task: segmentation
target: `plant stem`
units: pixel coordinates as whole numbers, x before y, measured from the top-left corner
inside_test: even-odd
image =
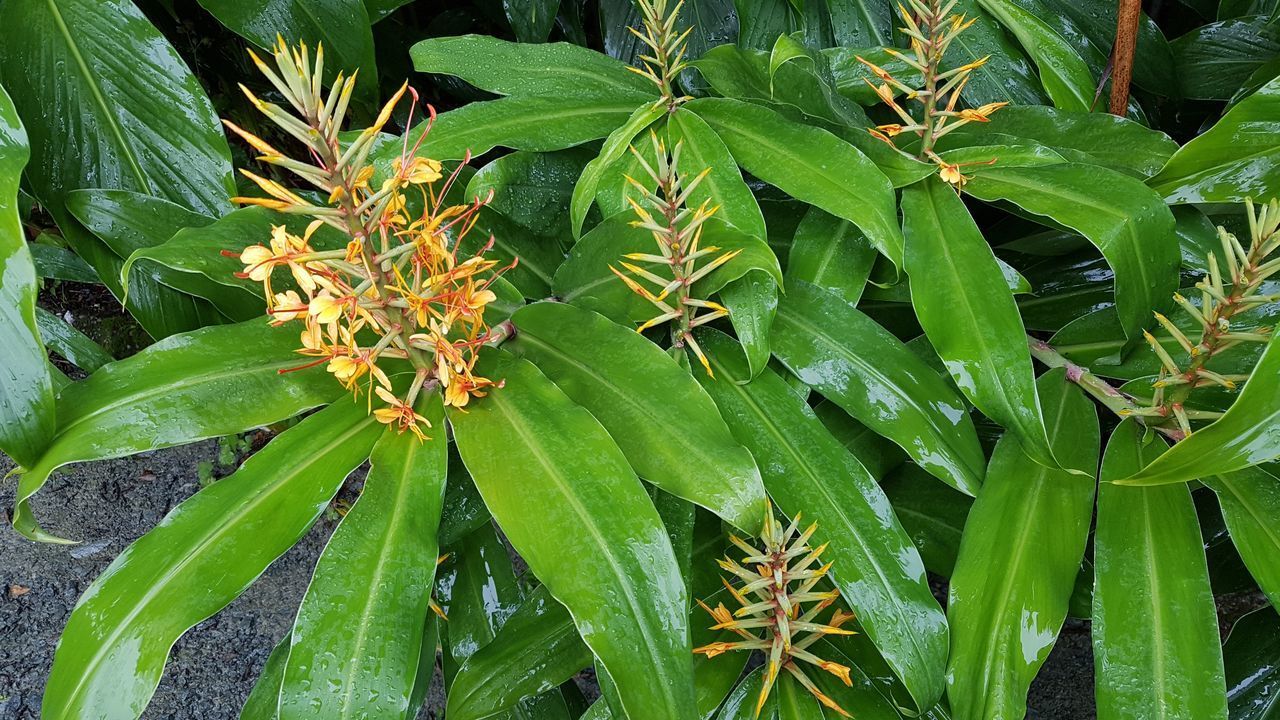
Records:
[[[1046,342],[1027,336],[1032,356],[1051,368],[1065,368],[1068,379],[1078,385],[1087,393],[1118,416],[1126,418],[1133,417],[1145,425],[1165,435],[1176,442],[1184,438],[1185,434],[1182,430],[1148,422],[1140,413],[1143,409],[1133,399],[1094,374],[1087,368],[1069,360]]]
[[[1119,0],[1119,8],[1116,34],[1112,56],[1113,67],[1112,82],[1109,100],[1109,112],[1120,117],[1127,115],[1131,79],[1142,7],[1141,0]]]

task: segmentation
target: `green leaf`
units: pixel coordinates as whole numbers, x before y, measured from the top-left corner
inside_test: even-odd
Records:
[[[1114,481],[1122,485],[1153,485],[1183,482],[1228,473],[1275,460],[1280,456],[1280,342],[1273,337],[1236,400],[1221,418],[1196,431],[1148,465],[1127,476],[1118,476]]]
[[[485,521],[452,548],[437,574],[438,601],[448,616],[447,625],[443,628],[442,645],[445,651],[445,679],[447,685],[456,674],[456,663],[461,663],[492,641],[507,619],[517,611],[522,601],[521,589],[513,568],[508,548],[499,537],[492,523]]]
[[[523,43],[544,43],[555,23],[560,0],[509,0],[502,4],[509,22],[518,40]]]
[[[508,97],[486,102],[474,102],[439,115],[416,154],[443,161],[480,156],[497,147],[540,152],[560,150],[605,137],[625,122],[638,106],[632,99],[600,99],[572,94],[561,97],[526,96]],[[370,154],[371,161],[389,161],[403,150],[400,143],[392,143]],[[425,126],[420,124],[406,133],[412,145],[421,135]]]
[[[1215,607],[1198,523],[1190,491],[1186,485],[1143,488],[1120,487],[1112,481],[1126,477],[1159,456],[1165,445],[1154,433],[1146,433],[1132,420],[1124,421],[1111,436],[1103,462],[1097,512],[1093,629],[1095,662],[1102,671],[1097,675],[1096,695],[1099,720],[1182,717],[1225,720],[1227,716],[1226,689]]]
[[[96,342],[86,336],[61,318],[46,311],[42,308],[36,307],[36,323],[48,349],[60,355],[65,359],[88,373],[92,373],[115,359]]]
[[[1269,60],[1280,55],[1280,26],[1271,24],[1261,15],[1247,18],[1233,19],[1198,27],[1175,40],[1172,45],[1179,83],[1177,87],[1184,98],[1201,100],[1229,100],[1251,75]]]
[[[1202,481],[1217,494],[1231,539],[1252,576],[1267,595],[1273,606],[1280,607],[1280,531],[1274,519],[1280,516],[1280,467],[1263,465],[1231,473],[1205,477]]]
[[[1280,192],[1280,113],[1280,78],[1275,78],[1232,108],[1215,125],[1180,148],[1159,173],[1147,182],[1171,204],[1240,202],[1247,198],[1270,198]]]
[[[919,556],[893,513],[890,503],[866,469],[830,434],[804,402],[769,368],[748,383],[748,370],[735,343],[722,334],[707,330],[697,336],[710,359],[717,378],[695,375],[716,402],[734,434],[756,457],[770,495],[787,516],[800,514],[817,525],[815,543],[830,543],[824,558],[833,563],[832,577],[869,635],[921,708],[932,706],[943,692],[942,672],[947,652],[947,626],[941,610],[930,592]]]
[[[100,282],[92,267],[72,251],[66,248],[44,243],[38,238],[28,244],[37,277],[45,279],[53,279],[95,284]]]
[[[726,98],[704,98],[689,102],[684,106],[705,120],[724,142],[739,165],[755,176],[794,197],[854,223],[863,231],[880,252],[890,259],[897,268],[901,266],[903,240],[897,222],[892,185],[882,172],[856,148],[825,130],[792,122],[770,109]]]
[[[475,225],[461,244],[461,253],[475,253],[492,240],[493,244],[490,257],[507,265],[518,258],[517,264],[501,276],[517,289],[524,297],[541,298],[548,296],[553,275],[565,256],[555,238],[535,235],[503,215],[486,207],[482,207],[476,217]]]
[[[982,489],[968,515],[948,594],[948,621],[953,630],[948,679],[948,698],[957,718],[1012,718],[1025,716],[1028,689],[1055,642],[1067,614],[1069,600],[1084,555],[1092,514],[1099,445],[1098,419],[1093,405],[1059,368],[1043,375],[1037,382],[1055,455],[1075,473],[1041,466],[1027,454],[1019,438],[1006,433],[996,445]]]
[[[521,309],[512,317],[517,333],[506,347],[536,364],[569,398],[589,411],[612,436],[638,475],[668,492],[702,506],[746,532],[753,532],[765,512],[765,495],[759,472],[749,453],[733,439],[712,402],[687,372],[651,341],[595,313],[560,303],[537,303]]]
[[[260,48],[271,51],[281,36],[290,47],[304,41],[313,52],[322,44],[325,56],[324,75],[325,83],[331,83],[339,71],[350,77],[357,69],[357,94],[369,101],[376,99],[378,74],[375,65],[374,44],[370,16],[362,0],[203,0],[198,3],[226,27]]]
[[[549,98],[557,100],[595,98],[629,103],[630,109],[657,99],[656,87],[650,82],[630,71],[624,63],[590,49],[564,42],[541,44],[515,43],[483,35],[466,35],[455,37],[430,38],[417,43],[410,50],[415,69],[421,72],[453,75],[481,89],[503,95]]]
[[[796,230],[788,256],[786,275],[788,284],[794,281],[806,282],[830,291],[850,305],[856,305],[861,297],[869,278],[876,255],[875,249],[860,230],[851,222],[834,216],[816,207],[811,207],[805,214]]]
[[[498,631],[494,639],[466,659],[449,687],[447,716],[456,720],[479,720],[516,706],[521,699],[554,689],[592,663],[591,651],[581,642],[569,611],[551,596],[543,586],[532,591],[521,606]]]
[[[32,465],[54,435],[55,424],[53,387],[36,315],[37,276],[19,216],[17,195],[20,177],[29,156],[26,133],[7,93],[0,86],[0,349],[0,366],[6,369],[0,376],[0,449],[21,465]]]
[[[244,271],[244,264],[239,261],[239,253],[252,244],[269,244],[273,226],[280,225],[297,235],[303,234],[311,219],[303,216],[286,214],[260,207],[246,207],[232,212],[218,219],[180,227],[168,233],[158,232],[146,238],[152,241],[130,250],[123,270],[127,288],[131,287],[129,277],[150,276],[169,279],[175,285],[185,285],[194,295],[221,297],[219,304],[239,313],[251,312],[254,317],[265,313],[262,282],[236,276]],[[316,249],[327,250],[345,247],[345,236],[328,226],[321,226],[312,237],[312,244]],[[132,222],[147,209],[145,205],[131,212],[103,213],[101,224]],[[295,286],[285,273],[273,275],[273,287],[281,291]]]
[[[967,143],[978,143],[991,136],[1009,136],[1031,140],[1049,147],[1075,161],[1100,165],[1145,179],[1158,172],[1178,148],[1177,144],[1165,134],[1145,127],[1137,122],[1106,113],[1075,112],[1040,106],[1012,106],[1003,109],[994,115],[989,123],[971,123],[945,135],[945,147],[957,147]]]
[[[412,433],[385,430],[372,449],[371,466],[360,495],[331,536],[317,564],[292,629],[291,647],[280,693],[279,718],[341,718],[393,717],[408,705],[416,679],[438,550],[436,535],[444,496],[447,447],[442,401],[436,392],[420,401],[421,412],[431,424],[429,440],[421,441]]]
[[[271,652],[239,714],[239,720],[277,720],[279,694],[290,647],[290,638],[287,633]]]
[[[779,307],[772,334],[773,352],[794,374],[877,433],[894,441],[925,469],[948,484],[970,495],[976,494],[984,472],[984,458],[964,402],[940,376],[897,339],[864,314],[828,292],[799,282],[791,284]]]
[[[232,434],[288,418],[306,409],[326,403],[341,393],[338,387],[321,367],[279,374],[306,362],[294,352],[298,344],[296,331],[271,327],[261,319],[236,325],[212,327],[165,339],[126,359],[105,366],[88,378],[65,389],[57,400],[57,433],[45,451],[21,476],[12,521],[17,530],[31,539],[57,541],[38,527],[26,503],[54,470],[69,463],[110,458]]]
[[[683,142],[679,161],[679,171],[691,179],[706,170],[707,175],[691,194],[686,204],[691,207],[696,207],[709,200],[711,207],[718,207],[717,217],[747,234],[762,239],[767,239],[765,221],[756,200],[724,143],[705,121],[693,112],[681,109],[671,114],[668,121],[669,143]]]
[[[348,473],[366,458],[375,440],[385,429],[366,414],[363,403],[338,403],[287,430],[246,461],[236,473],[201,490],[173,510],[166,519],[120,554],[88,589],[72,613],[57,650],[43,700],[43,715],[51,720],[74,718],[136,718],[141,714],[160,679],[170,647],[187,630],[222,609],[248,587],[266,567],[302,537],[327,506]]]
[[[574,237],[581,237],[583,221],[594,200],[604,172],[626,154],[637,136],[667,112],[665,105],[656,102],[644,104],[636,108],[626,122],[614,129],[604,141],[599,155],[585,167],[574,188],[570,205],[570,222]]]
[[[1133,68],[1133,85],[1163,96],[1175,96],[1177,77],[1170,45],[1159,26],[1144,12],[1139,21]],[[1051,0],[1044,5],[1049,11],[1063,15],[1086,37],[1092,53],[1101,58],[1110,55],[1117,28],[1118,4],[1107,0]]]
[[[954,38],[944,57],[943,70],[951,70],[985,58],[990,59],[970,74],[970,80],[961,91],[962,99],[973,107],[993,102],[1008,102],[1018,105],[1038,106],[1049,102],[1032,61],[1013,38],[1001,27],[1000,23],[983,9],[976,0],[959,0],[953,11],[973,20],[974,24]]]
[[[1152,311],[1166,307],[1177,287],[1180,258],[1172,214],[1156,195],[1147,191],[1137,179],[1101,167],[1068,163],[1041,167],[995,168],[975,172],[964,191],[986,201],[1006,200],[1033,214],[1050,218],[1053,222],[1081,233],[1101,252],[1115,272],[1117,309],[1126,335],[1132,344],[1150,320]]]
[[[788,673],[784,673],[778,678],[775,690],[777,694],[777,714],[778,720],[826,720],[822,707],[811,693],[807,690],[792,676]]]
[[[205,225],[213,221],[211,217],[190,210],[166,199],[126,190],[91,189],[70,191],[66,197],[66,209],[72,216],[59,221],[63,233],[77,253],[87,257],[105,284],[153,337],[162,338],[210,324],[225,322],[224,317],[211,302],[194,297],[171,284],[175,277],[168,276],[158,277],[157,273],[139,274],[131,284],[125,273],[124,260],[137,250],[161,244],[182,228]],[[217,290],[210,292],[205,285],[198,285],[209,294],[217,294]],[[97,236],[96,241],[85,230]]]
[[[27,127],[33,154],[27,176],[32,192],[58,218],[67,192],[84,187],[123,188],[162,197],[198,212],[217,216],[232,209],[228,198],[234,191],[230,153],[212,104],[177,52],[129,0],[6,0],[0,13],[0,27],[23,29],[9,34],[0,50],[0,75]]]
[[[1280,621],[1274,609],[1264,607],[1241,618],[1233,626],[1223,649],[1230,717],[1236,720],[1274,720],[1280,713]]]
[[[752,271],[725,286],[721,291],[721,300],[730,313],[729,319],[745,353],[750,370],[749,378],[758,375],[769,362],[770,356],[769,334],[776,314],[779,288],[775,280],[763,271]]]
[[[941,180],[933,176],[903,191],[904,234],[906,238],[906,271],[912,279],[911,298],[917,318],[956,385],[984,415],[1016,433],[1024,451],[1038,463],[1053,468],[1060,468],[1048,439],[1036,388],[1027,336],[1013,296],[989,245],[956,192]]]
[[[972,499],[941,483],[914,464],[907,462],[882,481],[882,486],[894,509],[895,514],[919,551],[926,569],[943,577],[951,577],[959,550],[965,521],[972,505]]]
[[[643,322],[660,312],[647,301],[629,289],[608,267],[618,264],[624,254],[640,252],[653,253],[656,244],[650,231],[630,226],[635,214],[628,211],[612,216],[589,231],[574,246],[568,258],[556,271],[552,286],[558,299],[601,313],[618,323]],[[741,250],[737,256],[713,271],[694,285],[691,294],[699,298],[707,298],[731,282],[754,270],[764,271],[780,285],[782,278],[777,258],[764,240],[746,234],[712,217],[703,223],[701,247],[716,246],[723,252]],[[661,269],[658,265],[641,261],[635,264],[650,270]]]
[[[1062,109],[1089,112],[1092,103],[1095,83],[1088,66],[1072,46],[1050,25],[1016,0],[977,0],[980,6],[993,16],[1008,32],[1014,36],[1037,65],[1043,87],[1055,106]]]
[[[686,594],[669,541],[653,506],[620,450],[597,421],[524,360],[499,353],[485,353],[476,371],[485,376],[504,379],[505,387],[492,391],[482,402],[449,416],[460,452],[490,510],[513,545],[554,597],[569,609],[585,642],[615,681],[630,715],[674,720],[690,716],[694,706]]]
[[[596,154],[589,148],[573,148],[562,151],[541,153],[515,152],[497,158],[480,169],[467,183],[464,199],[485,198],[492,190],[493,196],[487,207],[500,213],[513,222],[538,236],[560,239],[570,239],[568,210],[573,188],[584,167]]]

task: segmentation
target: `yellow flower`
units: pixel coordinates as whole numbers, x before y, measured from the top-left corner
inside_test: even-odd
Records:
[[[387,407],[380,408],[373,411],[374,417],[381,423],[389,425],[394,424],[398,425],[398,432],[411,431],[421,440],[428,439],[418,425],[432,426],[428,419],[415,411],[411,406],[397,398],[391,393],[382,387],[376,387],[375,391],[378,397],[387,403]]]
[[[292,320],[306,317],[308,310],[308,306],[295,291],[289,290],[283,293],[276,293],[273,300],[271,313],[272,319],[271,324],[279,325]]]
[[[436,182],[442,178],[442,165],[437,161],[426,157],[414,156],[407,167],[403,166],[403,158],[396,158],[393,162],[393,173],[411,184],[428,184]]]

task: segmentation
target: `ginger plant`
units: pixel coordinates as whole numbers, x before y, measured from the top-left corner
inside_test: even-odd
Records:
[[[957,164],[945,162],[935,151],[937,141],[952,131],[971,122],[988,122],[992,114],[1009,103],[1003,102],[989,103],[976,108],[958,108],[962,92],[972,72],[987,63],[988,56],[949,70],[942,70],[943,59],[951,43],[976,20],[950,13],[958,0],[908,0],[910,10],[899,3],[899,11],[905,23],[899,30],[910,39],[910,55],[888,47],[886,52],[922,74],[922,87],[913,87],[897,79],[887,70],[859,56],[857,60],[865,66],[880,80],[879,84],[864,78],[883,103],[897,114],[900,122],[881,124],[869,132],[876,137],[896,147],[895,138],[902,134],[915,134],[920,140],[918,158],[935,163],[943,180],[957,187],[962,186],[967,178],[961,172],[962,165],[991,164],[996,161]],[[914,115],[896,101],[897,93],[920,104]]]
[[[693,351],[708,375],[713,375],[709,362],[693,335],[693,329],[729,315],[729,310],[719,303],[696,297],[691,291],[697,282],[738,255],[741,249],[722,252],[715,246],[700,247],[703,225],[719,209],[707,200],[695,208],[688,207],[689,196],[710,172],[709,168],[691,178],[677,171],[681,149],[680,142],[670,149],[652,132],[651,140],[657,161],[652,167],[633,146],[632,152],[655,186],[653,190],[644,182],[628,177],[628,182],[639,191],[640,199],[626,198],[638,218],[630,224],[634,227],[650,230],[659,253],[629,253],[620,264],[627,272],[623,272],[611,265],[609,269],[632,290],[655,306],[661,313],[638,326],[637,331],[642,332],[657,325],[670,322],[672,343],[677,348],[688,346]],[[656,291],[643,286],[639,280],[652,284]],[[649,268],[641,266],[638,262],[647,263]]]
[[[430,122],[411,147],[406,135],[400,156],[393,161],[390,176],[375,184],[375,167],[369,160],[370,150],[406,92],[411,96],[410,116],[417,101],[416,93],[403,84],[382,109],[373,123],[348,142],[339,135],[356,79],[339,75],[327,97],[322,89],[323,47],[317,47],[314,62],[305,43],[292,50],[281,39],[273,51],[274,69],[251,51],[254,63],[292,108],[291,113],[241,87],[258,111],[306,147],[307,161],[294,159],[227,120],[224,124],[260,153],[260,161],[292,173],[327,197],[326,204],[316,204],[273,180],[242,170],[267,196],[234,198],[237,202],[315,218],[301,236],[280,225],[273,228],[269,244],[251,244],[240,253],[244,276],[263,283],[272,324],[302,321],[300,354],[316,358],[300,368],[321,364],[350,391],[379,399],[381,406],[371,411],[378,421],[423,436],[427,420],[414,410],[415,399],[425,390],[441,387],[446,405],[461,408],[499,382],[473,374],[478,348],[496,337],[484,319],[485,307],[497,297],[489,287],[505,268],[485,256],[492,239],[472,255],[460,250],[487,198],[452,206],[445,199],[462,165],[448,173],[439,161],[415,155],[431,126]],[[414,374],[406,392],[397,393],[385,368],[378,363],[385,359],[406,361]],[[348,240],[343,248],[316,248],[312,238],[324,224],[338,230]],[[280,269],[288,269],[297,288],[277,292],[271,282]],[[420,201],[422,211],[410,213],[410,200]]]
[[[851,687],[850,668],[814,655],[809,648],[827,635],[849,635],[854,633],[841,627],[855,617],[836,608],[824,624],[818,617],[840,598],[839,590],[820,591],[815,588],[831,569],[831,564],[820,565],[819,560],[827,545],[811,548],[808,542],[817,528],[816,523],[799,532],[800,513],[785,528],[775,519],[771,506],[767,509],[761,536],[763,548],[758,548],[733,535],[729,540],[745,554],[740,563],[728,557],[719,561],[720,567],[734,576],[734,582],[722,578],[725,588],[741,607],[731,612],[722,602],[713,609],[700,600],[699,605],[715,619],[714,630],[728,630],[743,638],[732,642],[719,641],[694,649],[709,658],[734,650],[761,651],[767,656],[762,689],[756,703],[755,716],[759,716],[781,671],[785,670],[825,706],[845,717],[853,717],[816,686],[799,663],[815,666],[837,677]]]

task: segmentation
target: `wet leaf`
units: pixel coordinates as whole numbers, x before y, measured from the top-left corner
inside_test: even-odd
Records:
[[[768,367],[749,383],[747,368],[735,343],[725,335],[709,331],[697,335],[711,361],[717,379],[695,375],[716,402],[735,436],[751,450],[761,468],[766,488],[780,509],[790,517],[802,512],[806,521],[818,523],[813,542],[830,544],[823,559],[833,562],[832,577],[871,638],[920,706],[932,706],[943,692],[942,673],[947,647],[947,628],[942,612],[929,590],[920,558],[894,514],[886,497],[868,471],[827,431],[806,404]]]
[[[120,554],[89,588],[72,613],[57,650],[43,700],[43,713],[50,718],[136,718],[141,714],[159,682],[171,645],[187,630],[225,607],[251,584],[266,567],[302,537],[327,506],[348,473],[366,458],[375,440],[385,429],[368,416],[363,405],[340,402],[287,430],[246,461],[237,472],[209,486],[176,507],[166,519]]]
[[[1055,642],[1067,614],[1068,604],[1084,553],[1092,515],[1099,442],[1097,412],[1088,398],[1057,369],[1042,376],[1036,383],[1045,410],[1046,426],[1055,457],[1077,474],[1040,465],[1026,453],[1019,438],[1006,433],[996,445],[984,484],[968,515],[948,593],[948,622],[953,629],[948,678],[948,700],[957,718],[1024,717],[1028,689]]]
[[[1096,693],[1099,720],[1144,720],[1148,718],[1187,717],[1222,720],[1227,718],[1226,689],[1216,615],[1200,531],[1189,488],[1184,484],[1158,487],[1123,487],[1113,483],[1149,463],[1164,450],[1164,443],[1153,433],[1144,433],[1134,420],[1126,420],[1113,434],[1104,457],[1097,509],[1093,627],[1094,656],[1097,668]]]
[[[483,402],[449,415],[459,450],[481,493],[509,540],[556,599],[567,605],[584,641],[613,677],[629,714],[673,720],[691,715],[694,706],[686,592],[670,544],[656,511],[619,449],[600,424],[527,362],[501,353],[488,353],[477,367],[480,375],[505,379],[505,387],[491,391]]]
[[[860,311],[827,292],[798,282],[789,285],[774,323],[772,342],[774,354],[798,377],[868,427],[898,444],[923,468],[966,494],[975,495],[983,477],[983,455],[964,402],[945,381],[902,343]]]

